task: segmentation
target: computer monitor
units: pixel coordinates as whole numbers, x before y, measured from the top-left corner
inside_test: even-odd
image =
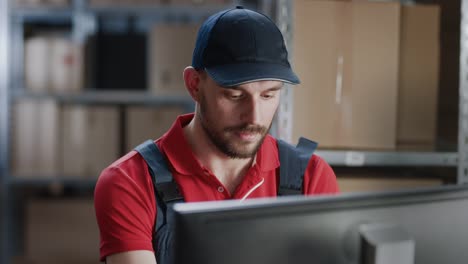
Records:
[[[451,264],[468,263],[468,186],[445,186],[435,188],[379,193],[346,194],[335,196],[308,197],[298,196],[240,201],[189,203],[178,204],[174,207],[175,227],[175,264],[312,264],[342,264],[383,263],[402,264],[406,263],[427,264]]]

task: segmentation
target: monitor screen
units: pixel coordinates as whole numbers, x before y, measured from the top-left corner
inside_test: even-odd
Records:
[[[175,264],[182,264],[305,264],[398,263],[437,264],[468,263],[468,186],[446,186],[436,188],[380,193],[343,194],[336,196],[318,196],[312,197],[296,196],[240,201],[186,203],[174,205],[175,221]]]

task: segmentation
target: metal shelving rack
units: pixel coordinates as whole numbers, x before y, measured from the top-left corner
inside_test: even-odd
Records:
[[[209,7],[200,9],[168,7],[149,8],[145,7],[123,9],[106,7],[89,8],[84,0],[73,0],[70,8],[51,9],[43,8],[37,10],[27,9],[14,9],[8,5],[9,0],[0,1],[0,211],[0,263],[10,264],[10,256],[15,243],[11,243],[12,234],[11,227],[14,221],[10,206],[15,202],[11,197],[14,188],[27,186],[46,187],[55,184],[92,188],[96,182],[92,180],[73,180],[53,179],[33,180],[13,179],[9,174],[9,114],[11,102],[19,98],[30,97],[39,99],[51,97],[61,102],[69,102],[85,104],[147,104],[152,105],[181,103],[189,105],[190,99],[179,97],[155,97],[142,92],[138,93],[88,92],[78,95],[27,94],[22,81],[22,43],[23,33],[21,23],[28,21],[52,20],[73,22],[72,33],[76,41],[81,41],[96,29],[96,22],[95,18],[97,14],[120,15],[134,15],[139,18],[137,25],[142,30],[155,19],[172,19],[183,14],[182,19],[215,12],[221,7]],[[331,165],[360,167],[369,166],[419,166],[458,167],[457,184],[468,184],[468,0],[462,0],[461,25],[459,127],[458,152],[386,152],[364,151],[318,151]],[[294,7],[290,0],[259,0],[261,4],[258,8],[268,14],[274,10],[279,28],[283,32],[289,49],[293,40],[292,34],[291,11]],[[292,126],[291,122],[292,118],[293,89],[285,89],[273,132],[278,137],[290,141]],[[290,50],[292,57],[294,52]]]
[[[463,184],[461,183],[468,184],[468,0],[461,0],[461,24],[460,28],[461,32],[460,37],[461,38],[460,45],[460,83],[459,92],[460,96],[459,105],[459,126],[458,149],[459,162],[458,163],[458,183]]]
[[[28,92],[24,84],[23,77],[24,23],[46,22],[52,24],[71,24],[71,35],[73,40],[78,43],[83,43],[88,35],[96,33],[98,16],[108,20],[117,21],[117,27],[129,16],[135,18],[133,26],[138,31],[147,32],[151,24],[168,21],[181,21],[185,22],[198,21],[219,10],[226,8],[226,5],[201,6],[197,8],[186,6],[157,5],[132,7],[126,6],[111,7],[107,6],[96,7],[88,5],[88,0],[70,0],[70,7],[14,7],[13,0],[1,0],[0,6],[0,176],[0,263],[5,264],[11,263],[11,257],[20,252],[22,245],[21,232],[18,221],[22,214],[17,212],[23,201],[16,196],[24,188],[42,188],[57,189],[70,188],[81,190],[92,190],[97,180],[87,179],[57,177],[61,175],[51,175],[47,178],[35,179],[31,177],[12,177],[9,169],[10,109],[13,102],[20,99],[28,98],[37,100],[52,99],[60,103],[111,105],[155,105],[159,106],[172,105],[179,105],[188,111],[192,111],[195,105],[189,96],[158,96],[149,92],[113,91],[101,91],[88,89],[78,94],[65,94],[35,93]],[[228,6],[235,6],[240,1],[232,0]]]
[[[468,184],[468,0],[462,0],[462,7],[460,61],[460,84],[459,88],[460,94],[459,133],[458,148],[458,152],[417,152],[395,151],[353,151],[331,150],[318,150],[317,154],[323,157],[330,165],[359,167],[370,166],[405,166],[446,167],[458,167],[457,184]],[[279,111],[277,121],[278,129],[278,137],[290,142],[292,137],[292,114],[293,95],[294,89],[285,89]],[[284,0],[278,0],[277,19],[279,27],[285,37],[287,46],[291,47],[293,39],[292,34],[292,21],[289,15],[294,7],[292,1]],[[295,52],[289,48],[291,55]]]
[[[60,103],[97,104],[119,104],[123,105],[130,104],[159,105],[157,106],[168,105],[181,104],[186,106],[186,108],[193,109],[193,102],[190,97],[181,95],[175,95],[159,96],[146,92],[136,92],[114,91],[89,91],[74,95],[70,94],[57,94],[53,95],[47,94],[34,94],[19,92],[21,93],[12,94],[13,99],[21,98],[42,99],[53,99]]]
[[[9,142],[8,137],[8,130],[9,125],[8,114],[9,109],[8,104],[9,68],[8,70],[9,56],[9,30],[8,1],[0,1],[0,217],[0,263],[8,263],[8,252],[7,248],[8,236],[7,232],[8,226],[6,214],[8,206],[8,195],[9,189],[6,180],[8,169],[8,146]]]

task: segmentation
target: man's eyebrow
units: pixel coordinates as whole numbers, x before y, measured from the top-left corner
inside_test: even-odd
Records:
[[[269,89],[266,90],[268,91],[276,91],[281,89],[285,86],[282,84],[280,85],[278,85],[273,87]]]
[[[265,90],[266,91],[276,91],[282,89],[284,86],[284,84],[279,84],[281,85],[277,85]],[[245,89],[239,86],[235,86],[227,88],[229,90],[245,90]]]

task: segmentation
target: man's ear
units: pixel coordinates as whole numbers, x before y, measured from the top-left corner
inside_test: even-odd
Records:
[[[198,71],[191,66],[189,66],[184,69],[183,73],[184,83],[185,81],[185,86],[187,90],[193,99],[194,101],[198,102],[199,98],[199,87],[201,80],[202,77]]]

